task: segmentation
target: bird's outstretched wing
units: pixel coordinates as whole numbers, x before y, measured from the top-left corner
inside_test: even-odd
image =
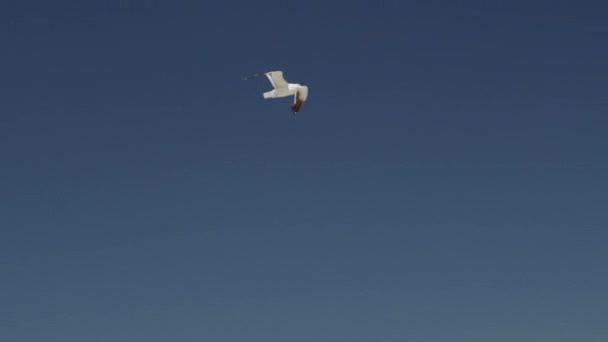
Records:
[[[308,87],[306,86],[301,86],[298,90],[296,94],[296,96],[299,100],[303,102],[306,101],[308,94]]]
[[[306,100],[308,95],[308,87],[306,86],[301,86],[297,91],[295,95],[294,96],[294,102],[291,109],[294,114],[298,112]]]
[[[288,85],[287,81],[284,79],[282,71],[270,71],[272,72],[267,72],[266,75],[275,89],[280,88],[287,87]]]

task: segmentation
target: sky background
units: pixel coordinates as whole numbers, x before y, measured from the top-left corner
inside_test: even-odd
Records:
[[[35,2],[3,1],[0,13],[0,340],[9,342],[158,341],[269,342],[465,341],[604,342],[608,339],[608,197],[608,26],[606,1],[350,1],[346,2],[168,1],[59,1]],[[309,98],[296,118],[290,112],[292,98],[263,100],[262,93],[271,89],[265,77],[244,81],[245,75],[283,69],[287,81],[309,85]]]

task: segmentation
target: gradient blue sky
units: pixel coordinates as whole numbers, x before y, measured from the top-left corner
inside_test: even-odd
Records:
[[[0,6],[0,156],[0,340],[9,342],[158,341],[266,342],[463,341],[604,342],[608,340],[608,198],[608,26],[606,1],[435,1],[261,2],[243,1],[207,1],[89,2],[85,1],[3,2]],[[282,69],[288,81],[310,85],[310,97],[297,118],[290,114],[291,98],[264,101],[261,94],[271,88],[266,79],[242,80],[247,74]]]

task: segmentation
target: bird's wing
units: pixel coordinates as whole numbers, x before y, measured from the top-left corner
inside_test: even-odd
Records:
[[[297,113],[305,102],[308,95],[308,87],[306,86],[301,86],[297,91],[294,96],[294,103],[292,106],[292,112]]]
[[[297,91],[294,97],[294,103],[299,102],[297,101],[302,102],[306,101],[308,94],[308,87],[306,86],[301,86]]]
[[[282,71],[273,71],[266,73],[266,75],[275,89],[280,88],[287,87],[288,85],[287,81],[284,79]]]

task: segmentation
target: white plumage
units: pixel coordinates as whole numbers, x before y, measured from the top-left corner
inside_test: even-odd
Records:
[[[294,115],[298,112],[308,97],[308,87],[295,83],[289,83],[284,79],[282,71],[272,71],[264,73],[248,76],[246,79],[257,76],[264,75],[268,78],[274,90],[262,93],[264,99],[285,97],[293,95],[294,97],[294,101],[291,110]]]

